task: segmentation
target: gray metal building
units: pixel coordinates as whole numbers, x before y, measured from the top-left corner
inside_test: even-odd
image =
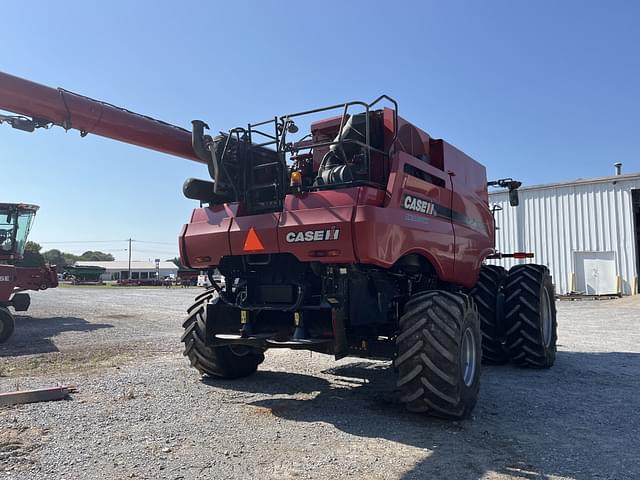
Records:
[[[592,295],[619,293],[627,295],[638,293],[638,274],[640,267],[640,173],[541,185],[524,187],[519,189],[520,205],[516,207],[509,206],[508,194],[502,192],[490,193],[489,203],[502,208],[495,212],[496,224],[499,228],[496,233],[496,246],[502,252],[528,251],[536,254],[533,262],[547,265],[551,270],[558,294],[577,292]],[[524,260],[504,259],[492,262],[508,267]]]
[[[89,266],[105,268],[105,272],[101,277],[101,281],[108,281],[121,279],[125,280],[129,276],[129,265],[131,269],[131,280],[143,280],[152,279],[159,275],[160,280],[166,277],[174,278],[177,276],[178,268],[173,262],[167,261],[160,261],[156,267],[156,263],[152,261],[131,261],[130,265],[128,261],[77,261],[74,266]]]

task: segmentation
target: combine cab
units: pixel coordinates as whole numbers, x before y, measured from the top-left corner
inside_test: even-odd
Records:
[[[191,132],[63,89],[54,89],[0,73],[0,108],[18,114],[0,120],[24,131],[56,125],[106,137],[205,163],[211,179],[187,179],[183,195],[200,203],[178,237],[182,263],[189,268],[208,271],[211,287],[196,299],[184,323],[184,353],[199,373],[222,378],[246,377],[256,371],[267,350],[277,348],[305,349],[341,357],[352,356],[392,359],[399,374],[398,386],[408,410],[452,418],[463,418],[471,412],[478,397],[481,359],[496,363],[510,361],[525,367],[548,368],[555,362],[556,326],[553,285],[547,267],[531,264],[519,265],[509,270],[483,264],[486,259],[506,254],[495,252],[493,215],[488,204],[488,185],[507,188],[515,206],[519,183],[507,178],[487,183],[486,168],[444,140],[435,139],[399,116],[396,102],[385,95],[370,103],[350,102],[325,108],[273,117],[267,121],[243,126],[213,137],[206,135],[207,124],[195,119]],[[219,270],[224,282],[213,276]]]
[[[0,203],[0,343],[5,342],[11,335],[14,329],[15,322],[10,307],[19,312],[28,310],[30,303],[30,297],[24,290],[43,290],[58,286],[57,275],[54,267],[43,267],[39,268],[17,267],[10,264],[21,259],[22,257],[32,222],[38,209],[36,205]]]

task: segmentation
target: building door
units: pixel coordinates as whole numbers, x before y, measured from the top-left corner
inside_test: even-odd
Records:
[[[617,275],[615,257],[615,252],[611,251],[606,252],[602,252],[582,251],[584,252],[574,252],[574,257],[576,277],[576,288],[578,292],[590,295],[605,295],[618,293],[617,282]]]
[[[635,272],[636,279],[640,273],[640,189],[631,189],[632,197],[632,207],[634,223],[635,248],[636,262],[636,274]],[[636,291],[631,291],[632,294],[639,293]]]

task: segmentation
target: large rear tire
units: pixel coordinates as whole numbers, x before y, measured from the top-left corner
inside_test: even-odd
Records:
[[[396,340],[398,352],[395,362],[399,375],[398,386],[403,394],[401,400],[412,412],[426,412],[436,416],[451,419],[465,418],[471,413],[478,399],[481,361],[481,334],[477,310],[470,296],[442,291],[430,291],[417,294],[406,303],[404,315],[400,319],[400,332]]]
[[[212,347],[208,346],[205,341],[206,337],[207,305],[217,293],[211,288],[197,297],[194,304],[188,310],[188,315],[183,325],[185,330],[181,340],[185,345],[183,354],[189,358],[191,365],[202,374],[220,378],[233,379],[249,376],[257,370],[258,365],[264,361],[264,354],[252,348],[244,346],[230,347],[232,346]]]
[[[9,339],[13,333],[15,326],[15,321],[13,315],[9,311],[9,310],[3,307],[0,307],[0,343],[3,343]]]
[[[509,362],[509,356],[504,343],[504,316],[502,307],[504,296],[502,289],[507,273],[503,267],[494,265],[482,265],[477,285],[469,292],[477,306],[480,319],[482,338],[482,361],[489,364],[503,364]]]
[[[557,324],[555,302],[555,294],[551,276],[547,267],[533,264],[523,264],[514,266],[509,270],[505,290],[505,311],[506,341],[511,361],[517,365],[525,367],[542,368],[550,368],[554,363],[556,355],[557,329]]]

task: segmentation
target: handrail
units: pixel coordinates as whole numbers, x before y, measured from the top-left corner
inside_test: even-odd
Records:
[[[229,147],[231,136],[235,134],[238,142],[242,142],[248,150],[275,146],[275,153],[279,158],[276,176],[281,177],[276,186],[276,196],[282,201],[287,190],[286,186],[287,178],[287,153],[293,154],[317,148],[344,144],[348,143],[358,145],[365,151],[364,166],[367,175],[366,180],[372,184],[371,153],[377,153],[389,157],[398,137],[398,102],[384,93],[369,103],[361,101],[351,101],[314,109],[291,113],[260,122],[247,124],[247,128],[237,128],[229,130],[221,157],[222,166]],[[303,146],[299,142],[291,143],[286,142],[287,133],[293,133],[297,130],[291,129],[294,118],[342,108],[339,131],[337,138],[331,141],[323,141],[317,142],[307,141]],[[392,104],[393,114],[393,137],[385,150],[371,146],[371,110],[382,101],[386,101]],[[360,140],[342,138],[344,127],[347,121],[350,109],[354,107],[360,107],[364,110],[365,122],[364,143]],[[257,128],[272,124],[274,135],[267,133]],[[256,136],[262,136],[266,141],[259,143],[254,143]],[[385,167],[384,176],[389,172]],[[279,186],[281,180],[284,184]],[[235,192],[237,197],[239,192]]]

